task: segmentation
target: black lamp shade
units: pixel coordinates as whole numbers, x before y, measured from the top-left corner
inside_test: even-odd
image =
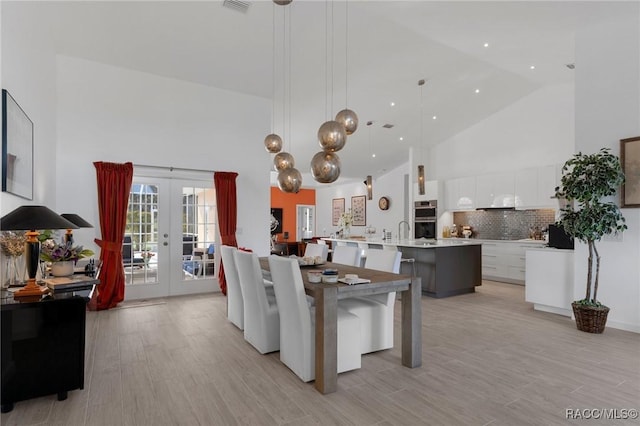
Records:
[[[61,214],[62,217],[76,225],[77,228],[93,228],[93,226],[77,214],[70,214],[64,213],[66,214]]]
[[[77,229],[78,226],[44,206],[26,205],[17,208],[0,219],[0,230],[11,230],[15,231],[22,230],[63,229]]]

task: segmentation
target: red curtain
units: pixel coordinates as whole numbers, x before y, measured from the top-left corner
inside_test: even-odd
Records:
[[[221,236],[221,244],[229,246],[237,247],[236,233],[237,213],[236,178],[238,174],[234,172],[214,172],[214,179],[219,227]],[[223,266],[221,261],[218,276],[220,289],[225,296],[227,293],[227,289]]]
[[[133,176],[133,163],[120,164],[101,162],[94,162],[97,176],[99,215],[102,239],[94,239],[101,249],[100,258],[101,263],[99,292],[97,298],[97,309],[101,310],[113,308],[120,302],[124,300],[125,279],[122,256],[122,244],[125,231],[128,202]]]

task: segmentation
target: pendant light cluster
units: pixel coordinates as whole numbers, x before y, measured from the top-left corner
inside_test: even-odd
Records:
[[[311,172],[314,179],[320,183],[331,183],[337,180],[340,175],[341,162],[339,156],[335,153],[341,150],[345,145],[347,140],[347,136],[352,134],[357,130],[358,124],[358,118],[356,112],[346,108],[337,113],[334,120],[330,120],[323,123],[320,127],[317,133],[319,144],[322,150],[314,155],[311,161]],[[348,0],[346,3],[346,35],[347,39],[344,45],[348,47]],[[345,66],[346,74],[348,75],[347,61],[348,57],[347,48],[345,47]],[[326,40],[327,44],[327,48],[326,77],[328,77],[328,49],[328,40]],[[333,31],[333,2],[331,2],[331,8],[332,17],[331,22]],[[333,68],[333,51],[331,53],[332,59],[331,63]],[[347,80],[347,76],[345,76],[345,85],[348,85]],[[331,38],[333,50],[333,34]],[[333,92],[333,85],[330,90]],[[346,102],[348,104],[348,95]]]
[[[282,150],[283,144],[283,139],[278,135],[273,133],[266,136],[264,142],[265,148],[267,152],[276,154],[273,161],[274,167],[278,174],[277,180],[279,189],[283,192],[290,193],[298,193],[302,184],[302,176],[299,170],[295,168],[295,161],[293,155]],[[285,18],[283,18],[283,121],[283,127],[284,129],[285,103],[285,71],[284,73],[286,52],[285,46],[286,32],[287,27]],[[276,74],[275,65],[275,8],[274,10],[273,42],[274,56],[273,64],[274,88],[274,104],[273,111],[275,111],[275,78]],[[290,4],[292,0],[272,0],[276,5],[283,6]],[[291,52],[289,48],[289,97],[290,95],[290,82],[291,74],[290,70]],[[289,44],[291,40],[290,27],[289,22]],[[289,100],[289,116],[291,111],[291,104]],[[289,140],[289,149],[292,143]],[[290,116],[289,118],[289,127],[290,125]],[[289,138],[291,138],[290,131]]]

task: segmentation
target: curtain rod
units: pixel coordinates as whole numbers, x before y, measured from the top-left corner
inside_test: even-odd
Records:
[[[171,171],[177,170],[184,171],[202,172],[211,173],[215,173],[215,171],[213,170],[197,169],[167,166],[147,165],[134,163],[134,167],[154,168],[157,169],[165,169]]]

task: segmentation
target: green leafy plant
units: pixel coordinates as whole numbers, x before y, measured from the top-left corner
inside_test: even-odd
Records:
[[[587,155],[580,153],[576,154],[564,164],[562,171],[561,186],[555,188],[556,197],[566,199],[568,206],[562,209],[557,225],[562,227],[567,233],[576,239],[588,245],[588,269],[585,298],[574,303],[595,307],[603,306],[597,299],[600,265],[600,256],[595,244],[604,236],[610,234],[616,234],[625,230],[627,226],[618,206],[611,202],[607,202],[603,198],[613,196],[620,187],[624,181],[624,175],[618,157],[610,153],[609,148],[602,148],[598,153]],[[594,274],[594,255],[596,260]]]

